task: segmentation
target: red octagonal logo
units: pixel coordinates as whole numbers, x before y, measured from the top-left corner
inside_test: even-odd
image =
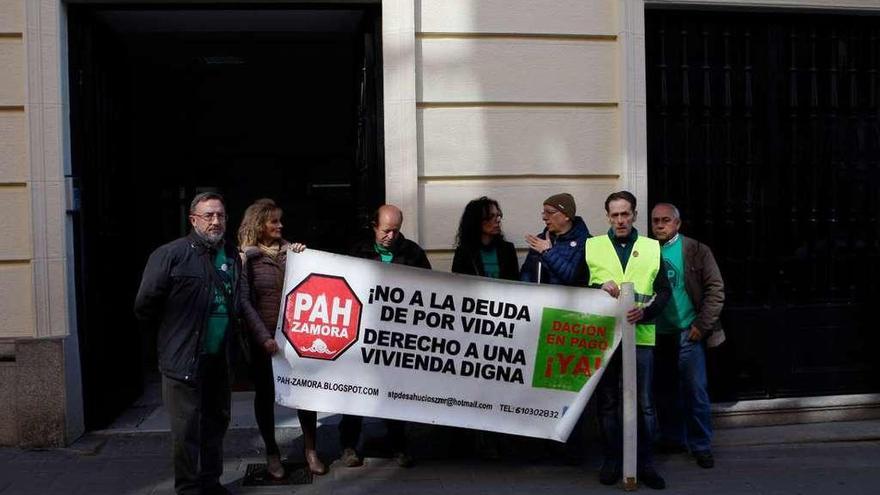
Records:
[[[300,357],[327,360],[334,360],[352,345],[358,338],[362,308],[362,304],[344,278],[320,274],[310,274],[286,295],[282,330],[287,339]]]

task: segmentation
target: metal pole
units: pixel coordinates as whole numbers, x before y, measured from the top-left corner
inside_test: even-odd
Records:
[[[629,491],[637,490],[637,393],[636,368],[635,325],[629,324],[626,320],[626,312],[635,306],[635,298],[634,285],[630,283],[623,283],[620,288],[619,303],[623,320],[621,324],[622,332],[621,349],[622,357],[622,387],[623,409],[623,472],[624,490]]]

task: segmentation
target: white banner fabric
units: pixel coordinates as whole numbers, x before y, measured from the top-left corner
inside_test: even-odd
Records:
[[[309,250],[288,254],[284,290],[275,337],[281,349],[273,359],[277,403],[288,407],[463,427],[565,441],[580,415],[626,329],[625,306],[601,290],[520,283],[446,273]]]

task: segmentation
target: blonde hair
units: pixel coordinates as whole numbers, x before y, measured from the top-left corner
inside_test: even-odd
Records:
[[[262,198],[257,200],[246,209],[244,213],[243,218],[238,230],[238,235],[239,247],[250,246],[257,246],[262,235],[264,227],[274,213],[282,214],[282,210],[272,199],[266,198]]]

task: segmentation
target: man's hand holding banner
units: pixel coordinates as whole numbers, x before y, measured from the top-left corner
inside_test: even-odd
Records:
[[[606,362],[620,343],[622,330],[631,329],[624,316],[632,302],[620,301],[599,290],[518,283],[432,271],[307,250],[302,253],[288,255],[284,295],[275,337],[282,349],[274,358],[276,402],[289,407],[447,425],[565,441],[601,377]]]

